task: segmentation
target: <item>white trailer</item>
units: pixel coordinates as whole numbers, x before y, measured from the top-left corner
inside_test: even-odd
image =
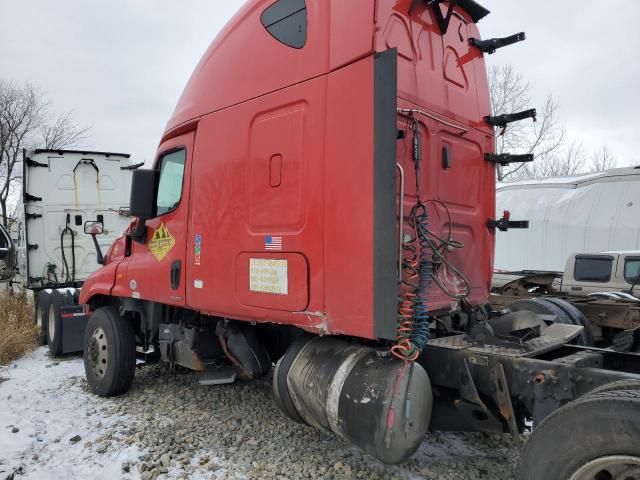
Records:
[[[529,221],[529,229],[511,230],[506,234],[497,234],[494,266],[497,272],[542,271],[562,272],[568,257],[576,253],[640,249],[640,167],[610,170],[606,172],[587,175],[516,182],[500,185],[497,194],[497,205],[498,219],[506,209],[512,217]]]
[[[63,322],[61,316],[62,307],[77,305],[78,290],[89,275],[99,267],[96,250],[91,236],[84,233],[85,222],[101,222],[105,233],[99,237],[101,248],[108,248],[130,223],[128,208],[132,171],[140,166],[132,164],[129,154],[62,150],[33,150],[24,152],[22,202],[18,216],[17,271],[12,282],[34,292],[35,318],[41,329],[41,341],[48,342],[52,353],[58,354],[81,350],[81,341],[84,325],[74,325],[72,320]]]

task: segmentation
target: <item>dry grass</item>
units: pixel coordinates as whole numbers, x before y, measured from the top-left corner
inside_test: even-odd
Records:
[[[29,298],[23,293],[17,293],[10,295],[6,292],[0,292],[0,365],[5,364],[20,357],[26,352],[37,346],[37,341],[38,329],[34,322],[33,304]]]

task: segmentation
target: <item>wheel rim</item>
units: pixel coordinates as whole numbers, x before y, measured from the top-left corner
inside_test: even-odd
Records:
[[[43,324],[44,326],[43,317],[43,310],[41,306],[37,304],[36,311],[36,323],[40,330],[43,330]]]
[[[55,337],[55,310],[53,305],[51,305],[49,309],[49,315],[48,328],[49,338],[53,341]]]
[[[105,376],[108,363],[108,348],[106,336],[104,330],[98,326],[93,333],[90,339],[87,352],[87,356],[89,364],[93,372],[98,378],[102,378]]]
[[[640,457],[628,456],[607,456],[591,461],[583,466],[571,476],[570,480],[640,480]]]

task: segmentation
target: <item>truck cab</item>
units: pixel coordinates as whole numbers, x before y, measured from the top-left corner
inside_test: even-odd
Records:
[[[136,220],[105,256],[104,266],[86,280],[79,299],[90,313],[85,349],[86,378],[96,393],[107,396],[122,393],[132,382],[131,357],[103,356],[109,344],[131,336],[120,348],[203,372],[203,381],[221,382],[230,377],[206,367],[222,359],[233,365],[239,378],[250,379],[264,375],[280,360],[277,394],[290,416],[314,416],[292,407],[286,377],[305,362],[284,360],[284,354],[298,351],[298,341],[314,342],[298,352],[315,366],[325,352],[336,352],[327,363],[326,382],[357,357],[380,365],[381,385],[397,374],[407,360],[413,362],[403,390],[417,395],[410,421],[415,425],[384,448],[378,434],[357,441],[366,449],[393,464],[416,448],[429,423],[432,399],[427,373],[417,361],[430,336],[430,314],[452,329],[472,320],[488,301],[495,234],[495,162],[486,158],[495,148],[484,53],[506,42],[482,43],[476,23],[489,12],[474,1],[359,0],[353,1],[249,0],[208,48],[185,88],[161,140],[152,169],[135,171],[132,180],[130,212]],[[391,400],[387,388],[371,406],[373,416]],[[392,353],[385,357],[361,345],[365,340]],[[350,437],[359,429],[382,428],[349,422]],[[109,333],[121,328],[127,333],[108,340]],[[111,370],[107,360],[126,362]],[[115,379],[113,371],[126,371],[126,377]],[[352,388],[364,388],[361,375]]]
[[[106,250],[127,228],[131,221],[128,215],[128,198],[130,193],[132,172],[142,165],[133,163],[129,155],[123,153],[56,149],[32,149],[23,151],[22,166],[22,191],[15,224],[15,274],[11,280],[13,284],[33,292],[35,321],[39,328],[39,342],[48,345],[52,355],[82,351],[85,320],[78,317],[76,312],[63,316],[63,308],[83,309],[77,303],[83,282],[105,262],[98,262],[102,249]],[[100,236],[93,239],[85,234],[85,225],[97,221],[102,227]]]
[[[488,303],[496,232],[523,223],[495,217],[496,165],[530,160],[530,156],[495,154],[495,128],[535,117],[535,110],[492,116],[484,54],[525,39],[524,33],[482,41],[476,24],[489,12],[473,0],[249,0],[216,38],[193,73],[162,136],[152,169],[133,172],[129,213],[136,219],[108,250],[102,267],[86,280],[79,299],[89,320],[84,339],[84,365],[90,391],[105,397],[124,394],[133,383],[137,360],[178,365],[201,372],[200,382],[209,385],[272,376],[274,398],[283,413],[295,421],[331,431],[387,463],[399,463],[416,452],[429,428],[521,433],[530,417],[536,424],[570,400],[623,374],[617,371],[573,372],[585,366],[585,358],[565,346],[583,332],[583,326],[547,322],[533,312],[494,312]],[[572,477],[525,468],[523,479]],[[611,365],[601,352],[587,352],[594,365]],[[562,387],[546,376],[563,370]],[[625,371],[640,381],[640,364]],[[102,229],[96,223],[89,231],[95,239]]]
[[[469,42],[480,37],[475,22],[487,12],[474,2],[465,1],[450,10],[443,4],[436,9],[414,1],[321,2],[254,0],[247,2],[209,48],[187,84],[163,135],[152,172],[133,186],[135,206],[147,202],[136,212],[147,217],[122,257],[101,274],[99,286],[83,289],[82,302],[92,304],[105,297],[130,298],[237,319],[290,325],[316,333],[338,333],[391,341],[397,337],[397,267],[403,256],[400,238],[406,234],[398,226],[399,211],[407,220],[418,199],[426,203],[431,231],[444,233],[465,248],[452,248],[447,257],[462,277],[450,268],[440,283],[428,286],[431,311],[457,311],[463,298],[476,307],[487,301],[495,233],[487,224],[495,212],[495,166],[483,156],[494,149],[493,128],[483,120],[491,112],[483,53]],[[448,18],[446,32],[439,26],[442,15]],[[352,308],[351,298],[359,298],[358,309]]]

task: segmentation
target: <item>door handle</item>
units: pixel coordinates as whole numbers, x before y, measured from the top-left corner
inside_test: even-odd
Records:
[[[180,284],[181,270],[181,260],[175,260],[171,265],[170,277],[171,289],[173,290],[177,290]]]

